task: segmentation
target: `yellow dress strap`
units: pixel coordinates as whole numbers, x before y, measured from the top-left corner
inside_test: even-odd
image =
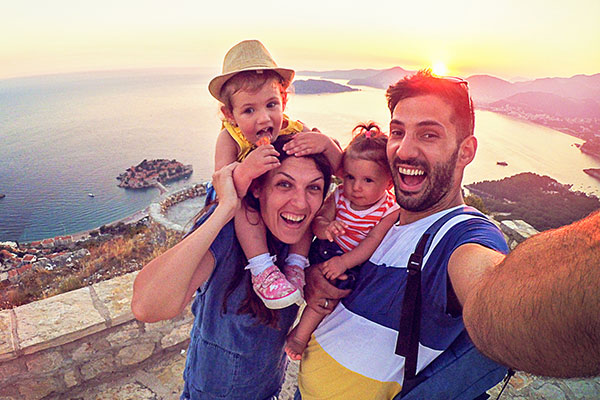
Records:
[[[289,119],[288,115],[283,114],[284,123],[285,122],[287,122],[287,126],[284,129],[280,130],[280,135],[284,135],[294,133],[298,133],[303,131],[304,127],[302,123],[301,122]]]
[[[230,123],[230,122],[224,120],[222,123],[222,129],[226,129],[229,134],[235,140],[238,145],[240,150],[238,152],[237,161],[239,162],[243,161],[246,157],[256,146],[248,141],[241,131],[239,127]],[[285,128],[280,130],[279,135],[284,135],[302,132],[303,128],[303,124],[298,121],[292,120],[284,114],[283,117]]]

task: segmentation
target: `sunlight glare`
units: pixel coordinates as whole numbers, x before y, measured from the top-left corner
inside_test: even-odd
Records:
[[[448,71],[446,66],[445,63],[439,61],[432,64],[432,73],[438,76],[444,76],[446,75]]]

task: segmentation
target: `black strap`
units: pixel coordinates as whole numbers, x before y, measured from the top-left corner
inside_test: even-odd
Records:
[[[410,379],[415,378],[418,354],[420,331],[421,301],[421,268],[426,247],[430,234],[425,233],[421,238],[414,253],[410,256],[407,268],[408,277],[403,302],[398,335],[396,346],[395,353],[405,358],[405,368],[404,373],[405,379]]]
[[[484,217],[480,212],[470,206],[465,206],[454,210],[442,216],[429,227],[420,239],[414,252],[410,256],[407,268],[408,275],[405,294],[403,300],[398,336],[396,346],[395,353],[405,358],[405,364],[404,379],[415,379],[419,344],[421,312],[421,271],[424,255],[428,249],[429,241],[446,222],[459,215],[468,215]]]
[[[501,389],[497,397],[496,396],[496,400],[499,400],[501,396],[508,384],[510,380],[515,373],[515,371],[514,370],[509,368],[505,377],[503,381],[503,384]]]

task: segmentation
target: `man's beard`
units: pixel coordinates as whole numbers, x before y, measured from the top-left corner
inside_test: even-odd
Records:
[[[392,173],[395,186],[396,201],[403,209],[413,212],[421,212],[429,209],[438,203],[449,192],[453,185],[453,175],[457,162],[459,147],[455,151],[450,157],[448,161],[442,164],[436,164],[432,169],[430,165],[416,159],[404,160],[399,160],[393,164],[398,164],[409,165],[422,168],[426,172],[427,186],[422,190],[420,195],[413,193],[400,190],[399,182],[401,178],[397,167],[392,166]]]

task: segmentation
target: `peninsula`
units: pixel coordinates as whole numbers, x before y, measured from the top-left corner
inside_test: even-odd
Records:
[[[572,190],[572,185],[561,183],[547,176],[526,172],[496,181],[486,181],[465,185],[470,193],[478,196],[482,199],[486,209],[492,212],[498,221],[507,220],[524,220],[539,231],[556,228],[566,225],[583,218],[592,212],[600,208],[600,199],[595,196]]]
[[[587,169],[582,170],[587,174],[599,180],[600,180],[600,169],[596,168],[591,168]]]
[[[148,188],[154,186],[158,183],[165,183],[176,180],[189,177],[193,172],[192,165],[185,165],[175,160],[159,159],[149,160],[145,159],[136,166],[129,167],[124,173],[119,175],[116,179],[120,181],[118,185],[120,187],[132,189]]]
[[[325,80],[311,79],[306,80],[298,80],[293,82],[294,89],[296,94],[315,94],[336,93],[356,91],[360,90],[348,86]]]

